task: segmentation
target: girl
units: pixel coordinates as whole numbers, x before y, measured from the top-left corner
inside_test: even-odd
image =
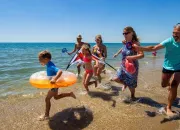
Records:
[[[88,93],[89,91],[89,90],[88,86],[94,83],[95,85],[96,88],[97,86],[97,81],[91,81],[90,83],[90,80],[93,75],[93,71],[92,60],[95,60],[96,62],[98,61],[93,58],[92,57],[90,49],[88,45],[83,45],[82,47],[83,59],[85,71],[83,80],[83,84],[85,88],[87,91]]]
[[[132,44],[136,44],[136,45],[140,46],[139,40],[138,39],[136,33],[132,27],[128,26],[129,27],[125,27],[123,33],[125,39],[124,44],[124,46],[122,48],[122,59],[121,68],[117,75],[117,77],[113,79],[112,80],[116,82],[124,84],[124,87],[128,86],[129,89],[131,93],[131,99],[134,100],[135,98],[135,89],[137,86],[138,72],[139,68],[138,59],[140,59],[144,57],[144,53],[141,51],[137,51],[133,50],[132,45]],[[125,68],[125,64],[126,60],[132,62],[135,68],[135,72],[132,74],[128,73]]]
[[[107,59],[107,51],[106,47],[103,43],[101,35],[97,35],[95,38],[96,44],[97,45],[93,46],[92,53],[93,54],[103,60],[105,60],[106,57]],[[100,84],[101,82],[101,75],[100,75],[103,70],[105,67],[105,65],[103,63],[99,62],[97,62],[94,66],[94,76],[97,76]]]

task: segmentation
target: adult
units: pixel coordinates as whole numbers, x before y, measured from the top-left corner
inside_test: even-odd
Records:
[[[77,38],[77,42],[75,43],[74,50],[73,51],[68,53],[70,55],[74,53],[75,52],[79,51],[81,49],[82,45],[87,44],[89,47],[90,45],[89,44],[81,41],[82,40],[82,36],[80,35],[78,35]],[[78,72],[77,76],[80,76],[81,69],[80,66],[81,68],[81,63],[79,63],[78,65],[77,63],[77,68]]]
[[[124,43],[122,48],[121,48],[119,52],[121,52],[122,56],[121,68],[120,69],[118,72],[116,77],[110,80],[113,81],[123,84],[125,86],[123,87],[128,87],[131,93],[131,99],[132,101],[136,99],[135,96],[135,88],[137,87],[137,83],[139,67],[138,59],[140,59],[144,57],[144,53],[141,51],[136,51],[132,48],[132,44],[134,44],[138,46],[140,46],[139,39],[137,37],[136,33],[132,27],[129,26],[124,28],[123,33],[125,40],[122,42]],[[126,67],[126,63],[127,61],[132,63],[134,67],[134,72],[132,73],[128,72]]]
[[[103,41],[101,35],[98,35],[95,37],[96,45],[93,46],[92,50],[92,54],[93,54],[98,57],[102,60],[106,60],[104,59],[107,58],[107,49],[105,45],[104,46]],[[97,76],[99,81],[100,84],[101,82],[101,73],[104,68],[105,68],[105,64],[101,62],[98,62],[98,64],[95,64],[94,67],[94,76]]]
[[[180,82],[180,23],[178,23],[178,24],[174,26],[172,37],[169,38],[160,43],[160,44],[153,46],[140,47],[135,45],[134,46],[136,50],[147,51],[156,51],[165,48],[166,50],[165,54],[165,58],[163,66],[162,73],[161,85],[163,88],[169,86],[168,103],[166,109],[167,116],[168,115],[172,115],[173,113],[171,109],[172,104],[175,99],[176,99],[177,95],[177,89]]]

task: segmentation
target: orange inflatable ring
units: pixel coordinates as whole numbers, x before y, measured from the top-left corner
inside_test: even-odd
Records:
[[[63,72],[61,76],[56,82],[55,84],[51,84],[50,82],[50,78],[51,80],[52,76],[47,76],[47,75],[46,71],[39,71],[41,72],[37,72],[33,74],[32,74],[29,80],[29,81],[31,84],[33,86],[37,88],[52,88],[67,87],[72,85],[76,83],[77,79],[75,74],[72,73],[67,71],[63,71]]]

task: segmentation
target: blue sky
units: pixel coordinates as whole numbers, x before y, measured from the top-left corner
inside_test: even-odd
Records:
[[[102,34],[104,42],[121,42],[123,39],[122,32],[124,27],[129,25],[133,27],[137,33],[141,40],[141,42],[159,42],[169,37],[172,33],[173,25],[180,22],[179,8],[180,2],[179,0],[0,0],[0,42],[37,42],[75,42],[77,34],[82,34],[83,38],[83,41],[90,42],[94,42],[95,35]]]

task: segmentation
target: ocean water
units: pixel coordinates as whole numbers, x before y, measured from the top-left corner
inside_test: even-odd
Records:
[[[72,51],[74,47],[74,43],[1,43],[0,46],[0,57],[1,61],[0,68],[0,98],[13,95],[17,95],[30,94],[38,92],[39,90],[31,86],[29,82],[29,77],[34,73],[38,71],[42,71],[47,69],[46,68],[40,65],[37,57],[39,52],[43,50],[47,50],[51,52],[52,56],[52,60],[55,64],[58,67],[64,71],[66,67],[72,56],[70,56],[61,52],[63,48],[67,48],[67,50]],[[155,58],[152,57],[150,52],[146,52],[145,54],[145,58],[139,60],[140,64],[140,66],[144,71],[153,69],[157,68],[161,68],[163,60],[164,50],[160,50],[157,54],[158,56]],[[113,58],[113,55],[122,47],[122,43],[104,43],[107,47],[108,55],[108,57],[106,61],[114,67],[118,69],[121,61],[121,56],[120,54],[117,58]],[[77,73],[76,69],[76,65],[69,67],[69,71],[74,72],[72,73]],[[144,46],[149,45],[153,45],[153,43],[143,43],[140,45]],[[110,71],[114,71],[108,67],[106,68]],[[93,43],[90,45],[92,46],[95,44]]]

